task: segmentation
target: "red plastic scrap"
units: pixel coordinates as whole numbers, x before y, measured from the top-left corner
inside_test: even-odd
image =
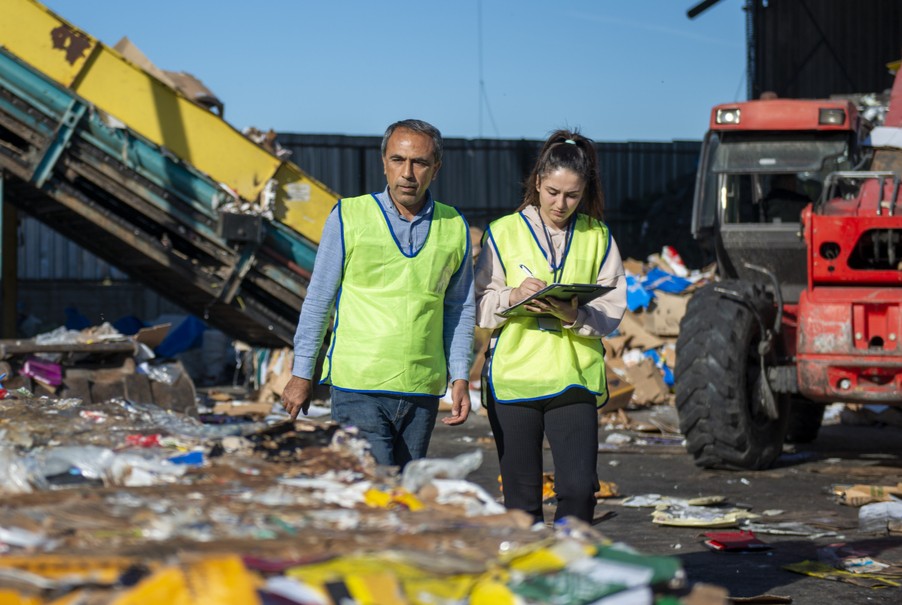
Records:
[[[704,534],[705,538],[704,544],[713,550],[724,551],[751,551],[766,550],[771,548],[771,546],[763,542],[756,537],[753,532],[741,530],[740,531],[708,532]]]
[[[160,434],[141,435],[139,434],[126,435],[126,445],[136,447],[156,447],[160,446]]]

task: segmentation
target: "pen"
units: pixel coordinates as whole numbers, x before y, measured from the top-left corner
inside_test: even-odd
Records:
[[[519,268],[520,268],[530,277],[534,277],[534,275],[530,269],[525,265],[520,263]]]

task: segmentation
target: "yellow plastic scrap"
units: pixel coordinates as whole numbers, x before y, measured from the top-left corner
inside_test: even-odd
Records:
[[[472,605],[516,605],[522,602],[518,598],[507,586],[504,582],[497,580],[486,580],[478,583],[474,588],[471,594],[469,602]]]
[[[90,601],[90,591],[86,589],[84,590],[80,589],[69,593],[59,598],[49,602],[45,605],[82,605],[85,603]]]
[[[255,588],[259,585],[259,578],[245,568],[240,558],[234,555],[207,558],[187,564],[184,570],[174,566],[165,568],[147,578],[126,594],[114,601],[111,605],[145,605],[149,603],[165,603],[169,605],[256,605],[261,603]]]
[[[478,584],[479,577],[465,574],[443,576],[419,569],[387,554],[375,555],[356,555],[343,557],[317,564],[300,566],[286,570],[285,575],[298,580],[328,599],[327,585],[342,584],[358,605],[416,605],[440,602],[464,602]]]
[[[556,493],[554,487],[554,474],[549,472],[544,472],[542,478],[542,498],[543,502],[550,501],[556,497]],[[597,499],[611,498],[619,496],[619,488],[616,483],[602,481],[599,485],[599,490],[594,494]],[[499,491],[503,493],[503,483],[500,474],[497,479],[499,486]]]
[[[549,472],[544,472],[542,478],[542,501],[544,502],[552,499],[556,497],[556,493],[554,489],[554,474]],[[499,486],[499,491],[503,494],[503,483],[501,475],[498,475],[497,479]]]
[[[0,605],[42,605],[43,601],[37,597],[25,596],[18,592],[12,590],[0,589]]]
[[[101,583],[105,584],[114,583],[126,569],[140,561],[136,558],[109,556],[111,557],[71,557],[48,554],[43,554],[39,556],[4,556],[0,561],[0,567],[14,568],[29,572],[47,578],[56,579],[64,577],[70,580],[76,578],[80,581],[87,583]]]
[[[182,571],[174,567],[167,567],[155,573],[138,583],[132,590],[114,601],[111,605],[139,605],[143,603],[167,603],[171,605],[190,605],[191,601],[186,578]]]
[[[390,572],[399,582],[408,579],[426,577],[425,573],[407,564],[392,560],[388,557],[361,555],[336,558],[319,563],[291,568],[285,571],[285,575],[296,579],[327,596],[325,588],[327,584],[344,581],[350,577],[360,577]]]
[[[467,602],[467,597],[473,594],[474,587],[478,585],[477,577],[470,575],[457,575],[453,576],[435,576],[417,579],[408,579],[403,582],[404,591],[411,602],[417,605],[448,602],[452,603],[465,602],[473,603],[472,599]]]
[[[593,547],[570,540],[560,540],[547,547],[543,547],[528,552],[511,560],[509,566],[513,570],[530,574],[539,574],[559,571],[574,561],[593,556],[597,550]]]
[[[404,490],[399,490],[393,494],[393,500],[394,502],[403,506],[411,511],[417,511],[423,509],[424,507],[423,503],[414,495]]]
[[[836,568],[828,564],[815,561],[803,561],[801,562],[784,565],[784,569],[800,574],[872,588],[899,587],[899,583],[879,574],[863,573],[854,573]]]
[[[613,482],[601,481],[599,483],[599,490],[595,493],[595,497],[598,499],[612,498],[620,496],[619,488],[617,484]]]
[[[392,499],[391,493],[373,488],[369,488],[364,495],[364,501],[367,506],[375,508],[387,508],[391,505]]]
[[[353,597],[355,603],[361,605],[407,605],[408,601],[404,596],[398,580],[390,571],[377,572],[347,575],[344,579],[344,583],[349,592]]]
[[[364,502],[370,507],[387,509],[397,506],[401,506],[411,511],[417,511],[423,509],[424,505],[417,497],[406,490],[399,489],[388,492],[371,488],[364,493]]]

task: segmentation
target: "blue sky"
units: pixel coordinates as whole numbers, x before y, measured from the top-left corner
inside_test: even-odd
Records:
[[[699,0],[467,0],[436,2],[404,0],[218,0],[156,0],[149,2],[114,0],[44,0],[46,7],[110,46],[126,35],[161,69],[189,72],[203,81],[225,104],[225,118],[238,129],[250,126],[282,132],[381,135],[387,123],[412,116],[433,122],[446,137],[540,139],[558,127],[576,127],[596,141],[661,141],[702,139],[711,105],[746,98],[744,0],[723,0],[691,21],[685,12]]]

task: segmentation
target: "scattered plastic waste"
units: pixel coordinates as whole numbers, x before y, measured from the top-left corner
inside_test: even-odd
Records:
[[[474,451],[462,454],[452,459],[439,459],[427,458],[410,461],[402,471],[401,486],[412,493],[418,492],[420,488],[437,478],[452,479],[464,479],[470,473],[479,468],[483,460],[483,454],[481,450],[472,450]]]
[[[837,532],[821,528],[816,527],[812,525],[800,522],[791,522],[763,523],[747,519],[741,523],[741,528],[760,534],[782,535],[803,536],[812,539],[837,536]]]
[[[815,561],[804,561],[783,566],[786,570],[805,575],[852,584],[869,588],[882,588],[902,586],[898,581],[877,574],[863,573],[855,573],[838,569],[829,564]]]
[[[138,365],[138,371],[147,375],[149,379],[158,382],[171,386],[174,385],[182,373],[180,367],[176,364],[169,363],[155,364],[145,361]]]
[[[62,367],[58,364],[33,357],[26,360],[20,372],[22,375],[31,377],[44,384],[54,387],[59,386],[62,382]]]
[[[862,506],[859,510],[859,531],[866,533],[885,534],[902,529],[902,501],[890,501],[888,502],[876,502]]]

